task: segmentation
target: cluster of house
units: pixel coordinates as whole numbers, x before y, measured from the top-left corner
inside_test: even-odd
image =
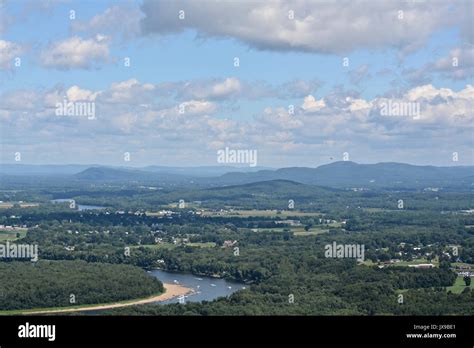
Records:
[[[352,190],[354,192],[359,192],[366,191],[370,190],[368,188],[358,187],[354,187],[349,190]],[[376,182],[373,180],[369,181],[372,182]]]
[[[474,271],[466,271],[462,272],[457,272],[457,275],[463,277],[467,276],[470,277],[474,277]]]
[[[319,223],[322,224],[332,224],[337,222],[336,220],[330,219],[323,219],[319,218]],[[346,221],[343,221],[340,223],[345,224],[346,224]]]
[[[175,245],[177,245],[186,244],[190,242],[189,238],[178,238],[172,237],[171,242]],[[225,240],[222,245],[222,248],[230,248],[235,246],[239,242],[236,240]],[[155,237],[155,243],[160,244],[164,242],[164,239],[160,237]]]
[[[428,188],[424,188],[424,191],[438,192],[439,190],[439,188],[437,187],[426,187]]]
[[[460,213],[463,214],[472,214],[474,213],[474,209],[469,209],[467,210],[461,210]]]
[[[223,243],[222,248],[230,248],[234,246],[238,243],[237,240],[225,240]]]
[[[418,264],[408,265],[408,267],[419,269],[428,269],[433,268],[436,266],[434,264],[430,263],[422,263]],[[396,264],[402,261],[399,259],[391,259],[391,260],[380,262],[383,264],[379,265],[379,268],[383,268],[387,266],[394,265],[396,266]]]
[[[159,212],[154,213],[155,215],[162,216],[167,216],[169,217],[173,215],[177,215],[181,214],[181,211],[161,210],[157,211]],[[147,213],[143,211],[138,211],[132,212],[134,211],[128,211],[128,212],[121,210],[119,210],[114,213],[116,214],[121,214],[119,215],[128,214],[132,214],[138,216],[146,215]],[[190,214],[200,215],[203,213],[200,211],[196,211],[190,210],[186,212]]]
[[[101,233],[108,234],[110,233],[110,230],[101,231],[95,230],[91,230],[87,231],[89,234],[93,234],[93,233],[97,234]],[[65,231],[69,234],[79,234],[79,231],[77,230],[73,231],[68,229],[68,230]],[[125,232],[126,235],[128,235],[128,232]]]
[[[234,209],[221,209],[217,211],[212,211],[212,213],[219,216],[224,215],[228,215],[226,214],[234,212]]]
[[[423,269],[425,269],[434,268],[435,266],[434,264],[430,263],[427,264],[425,263],[422,264],[408,265],[408,267]]]
[[[280,225],[299,226],[302,226],[302,224],[300,220],[297,220],[288,219],[284,220],[277,220],[276,219],[275,224]],[[333,224],[337,222],[336,220],[330,219],[326,219],[318,218],[319,224]],[[341,224],[345,225],[347,221],[343,220],[342,219]]]
[[[0,230],[8,230],[15,231],[15,230],[27,228],[27,225],[5,225],[1,224],[0,226]]]
[[[275,221],[275,224],[280,225],[298,226],[300,226],[302,225],[300,221],[298,220],[292,220],[288,219],[286,220],[279,220]]]
[[[446,250],[441,253],[450,258],[454,257],[456,262],[461,263],[461,265],[456,265],[450,268],[454,271],[460,276],[465,276],[474,277],[474,265],[470,265],[462,264],[462,261],[459,257],[456,257],[458,254],[459,245],[448,245]],[[422,247],[412,247],[411,249],[413,252],[412,259],[423,257],[427,257],[428,259],[434,255],[428,252],[424,253],[421,253]],[[436,267],[434,263],[422,263],[418,264],[407,265],[409,267],[421,269],[428,269]],[[401,261],[401,259],[395,258],[389,259],[391,260],[381,262],[378,268],[382,268],[386,266],[395,265]],[[396,254],[401,256],[409,254],[406,251],[400,251]],[[406,243],[401,242],[399,245],[401,248],[406,250]],[[431,248],[432,244],[426,246]]]
[[[474,265],[468,265],[463,264],[459,265],[456,265],[456,266],[452,268],[457,274],[459,276],[463,277],[467,276],[470,277],[474,277]]]
[[[156,213],[159,215],[166,216],[170,216],[174,214],[178,214],[177,213],[169,210],[161,210]]]

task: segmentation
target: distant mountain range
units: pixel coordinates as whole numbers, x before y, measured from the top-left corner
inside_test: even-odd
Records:
[[[265,167],[250,167],[246,166],[244,167],[222,166],[209,166],[187,167],[179,167],[157,166],[148,166],[141,169],[141,170],[154,172],[159,173],[163,173],[176,174],[188,176],[199,177],[213,177],[222,175],[227,173],[234,172],[240,173],[255,172],[267,169],[272,169]]]
[[[232,167],[219,167],[215,166],[186,168],[179,167],[152,166],[140,168],[70,165],[66,166],[0,165],[0,173],[4,175],[61,175],[69,176],[71,180],[85,181],[118,182],[177,183],[191,182],[207,186],[220,186],[239,185],[272,180],[286,180],[304,184],[340,188],[378,188],[382,187],[393,188],[415,188],[456,187],[471,190],[474,186],[474,166],[437,167],[433,166],[420,166],[398,163],[360,164],[348,161],[340,161],[314,168],[300,167],[283,168],[279,169]]]
[[[91,167],[98,167],[98,165],[77,165],[73,164],[69,165],[40,165],[18,164],[0,164],[0,174],[7,175],[70,175],[78,173]]]
[[[295,181],[306,184],[334,187],[412,187],[471,186],[474,182],[474,167],[470,166],[443,167],[427,166],[420,166],[398,163],[359,164],[348,161],[341,161],[313,168],[304,168],[298,167],[277,169],[273,171],[265,170],[254,173],[227,173],[219,178],[219,183],[233,185],[261,181],[282,179]]]
[[[130,167],[104,166],[95,164],[89,165],[39,165],[17,164],[0,164],[0,174],[9,175],[69,175],[76,174],[89,169],[94,169],[88,175],[94,173],[99,174],[104,169],[109,169],[112,176],[119,175],[116,171],[133,172],[149,172],[156,173],[177,174],[189,177],[213,177],[222,175],[231,172],[253,172],[271,168],[263,167],[247,167],[219,166],[176,167],[162,166]]]

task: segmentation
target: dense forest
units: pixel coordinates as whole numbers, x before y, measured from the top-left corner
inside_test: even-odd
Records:
[[[89,304],[106,303],[145,297],[158,294],[164,291],[163,284],[155,278],[150,276],[140,268],[128,265],[96,263],[88,263],[84,261],[47,261],[41,260],[36,263],[24,262],[0,262],[0,310],[9,310],[73,306]]]

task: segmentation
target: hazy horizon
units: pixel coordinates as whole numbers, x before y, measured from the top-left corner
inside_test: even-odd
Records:
[[[259,165],[254,168],[244,164],[237,165],[228,164],[224,165],[208,164],[199,164],[186,166],[174,165],[152,164],[109,164],[87,163],[30,163],[8,162],[0,162],[0,166],[4,165],[35,166],[72,166],[95,167],[125,168],[140,169],[151,167],[173,168],[186,169],[209,168],[230,168],[256,170],[274,170],[293,167],[308,168],[315,168],[340,162],[348,162],[360,165],[366,165],[387,164],[391,163],[415,166],[449,167],[472,167],[474,164],[464,164],[454,163],[450,165],[442,165],[424,164],[388,161],[384,162],[379,162],[365,163],[353,161],[333,161],[324,163],[309,166],[296,166],[272,167],[263,165]]]

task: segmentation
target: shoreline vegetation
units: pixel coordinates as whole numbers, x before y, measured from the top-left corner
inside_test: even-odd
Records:
[[[80,306],[50,308],[43,308],[23,310],[14,310],[0,311],[0,315],[27,315],[50,314],[56,314],[74,312],[80,312],[101,310],[125,307],[164,301],[190,294],[194,292],[193,288],[188,288],[177,284],[163,283],[164,289],[165,291],[158,295],[154,295],[150,297],[144,298],[120,301],[111,303],[86,305]]]

